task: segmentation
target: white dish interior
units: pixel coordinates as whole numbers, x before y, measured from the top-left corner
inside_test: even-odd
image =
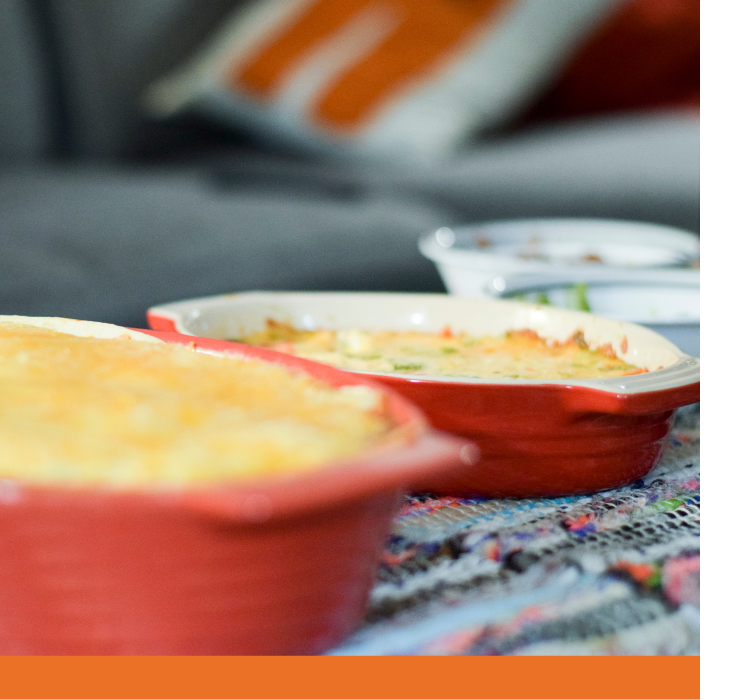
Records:
[[[648,373],[624,377],[576,380],[480,379],[402,375],[405,379],[488,384],[558,384],[588,386],[618,393],[653,391],[698,381],[699,361],[688,356],[667,340],[649,329],[625,322],[602,318],[592,314],[515,301],[464,299],[436,294],[247,292],[172,303],[152,308],[148,314],[173,321],[178,333],[229,340],[263,329],[268,318],[308,329],[409,330],[438,332],[448,325],[455,331],[478,335],[499,335],[513,329],[531,329],[550,341],[564,341],[580,329],[591,346],[597,347],[609,344],[620,358],[631,364],[648,369]]]

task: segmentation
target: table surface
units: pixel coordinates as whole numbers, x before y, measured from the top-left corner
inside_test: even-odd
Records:
[[[699,650],[699,469],[700,406],[696,404],[679,410],[661,462],[643,479],[619,489],[582,496],[546,499],[473,499],[409,497],[392,528],[363,626],[332,654],[356,655],[516,655],[697,654]]]

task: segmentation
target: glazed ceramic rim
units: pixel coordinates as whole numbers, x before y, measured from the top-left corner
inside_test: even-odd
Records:
[[[610,219],[561,217],[551,218],[496,220],[452,227],[441,227],[423,234],[417,242],[421,253],[436,264],[491,272],[496,269],[499,273],[518,274],[556,272],[562,268],[572,271],[591,271],[591,265],[563,265],[539,261],[524,261],[496,250],[484,250],[476,246],[456,247],[440,244],[440,237],[449,235],[455,238],[481,234],[491,236],[501,235],[504,228],[510,232],[525,227],[547,228],[546,234],[563,237],[562,230],[573,225],[583,230],[597,228],[597,240],[610,236],[614,238],[609,242],[622,242],[622,236],[626,235],[647,247],[673,251],[684,260],[664,265],[643,265],[644,269],[672,268],[684,264],[699,255],[699,238],[697,234],[674,227],[647,222]],[[623,269],[623,265],[598,265],[606,270]],[[649,245],[656,237],[662,245]],[[513,268],[512,273],[507,267],[510,263]]]
[[[592,332],[611,334],[609,341],[616,352],[624,339],[630,338],[631,348],[622,354],[625,361],[632,361],[636,353],[632,344],[633,338],[669,360],[661,369],[656,366],[649,372],[629,376],[598,379],[557,380],[539,379],[483,379],[359,371],[346,370],[352,374],[410,382],[431,382],[447,384],[496,386],[515,385],[541,386],[554,385],[592,389],[621,396],[659,392],[698,384],[700,380],[700,361],[686,354],[656,332],[639,325],[608,319],[588,313],[501,299],[470,299],[438,294],[404,294],[381,292],[273,292],[254,291],[187,300],[152,307],[147,313],[149,324],[154,328],[165,330],[169,328],[188,335],[211,335],[209,328],[199,334],[195,332],[195,323],[203,313],[224,309],[233,309],[238,312],[249,304],[261,301],[303,305],[307,302],[346,303],[350,304],[370,300],[386,303],[416,304],[415,308],[429,304],[448,307],[452,306],[496,315],[501,312],[530,317],[546,317],[570,329],[580,328],[589,339]]]
[[[258,524],[273,520],[331,508],[382,493],[407,489],[435,472],[474,464],[478,458],[478,450],[470,441],[435,431],[430,427],[419,409],[392,390],[368,379],[329,366],[277,352],[233,343],[178,334],[126,328],[109,324],[50,317],[0,316],[0,321],[35,326],[76,336],[130,340],[139,342],[181,344],[200,352],[240,359],[260,360],[280,365],[294,372],[302,372],[335,387],[351,385],[369,386],[385,397],[388,415],[395,420],[396,426],[382,443],[357,455],[329,462],[311,471],[243,480],[224,481],[211,484],[133,488],[90,487],[75,485],[39,485],[14,479],[8,480],[24,491],[56,495],[88,494],[106,498],[152,498],[166,505],[181,507],[207,516]]]

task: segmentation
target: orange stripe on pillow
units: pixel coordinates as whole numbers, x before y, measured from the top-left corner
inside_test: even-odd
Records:
[[[366,123],[383,104],[397,96],[408,84],[434,73],[479,30],[489,17],[507,9],[515,0],[389,0],[388,4],[396,7],[404,18],[397,29],[373,50],[334,82],[313,108],[312,117],[323,124],[338,131],[355,131]]]
[[[256,96],[270,98],[283,85],[283,81],[287,74],[296,67],[315,46],[338,30],[374,0],[319,0],[314,2],[291,22],[281,28],[279,32],[270,38],[266,46],[258,53],[253,52],[253,56],[249,62],[241,63],[235,70],[231,79],[235,86]]]
[[[309,54],[368,9],[380,10],[384,15],[400,18],[397,26],[364,55],[354,58],[354,62],[342,70],[312,103],[310,117],[328,128],[339,131],[354,131],[363,126],[382,105],[400,93],[405,86],[435,71],[478,32],[490,17],[512,5],[517,0],[317,0],[271,37],[264,47],[236,69],[230,79],[237,88],[254,96],[270,100],[283,89],[286,78],[303,65]]]

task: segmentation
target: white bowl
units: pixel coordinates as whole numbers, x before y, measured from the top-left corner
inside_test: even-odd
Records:
[[[671,227],[648,223],[590,219],[529,219],[523,220],[484,223],[452,228],[444,227],[420,237],[419,248],[423,255],[435,263],[448,291],[455,295],[469,297],[493,296],[503,283],[508,286],[525,276],[551,274],[562,269],[581,275],[599,274],[605,277],[613,269],[628,269],[684,266],[699,257],[699,237],[695,234]]]

